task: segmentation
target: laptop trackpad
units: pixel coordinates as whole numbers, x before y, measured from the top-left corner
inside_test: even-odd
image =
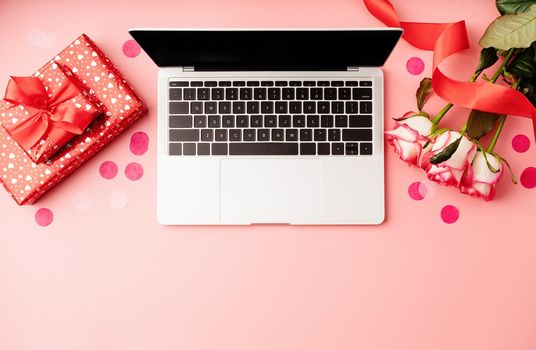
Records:
[[[221,159],[221,222],[226,223],[309,223],[321,221],[322,213],[322,161],[318,159]]]

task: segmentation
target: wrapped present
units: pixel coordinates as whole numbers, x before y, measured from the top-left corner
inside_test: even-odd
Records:
[[[5,103],[0,106],[1,123],[13,140],[17,142],[34,162],[39,163],[45,161],[76,135],[80,135],[93,119],[103,113],[102,104],[87,91],[73,74],[57,63],[48,63],[31,77],[12,77],[8,84],[4,99]]]
[[[5,128],[0,127],[0,181],[19,205],[32,204],[63,179],[84,163],[118,135],[147,112],[145,105],[122,75],[106,56],[89,37],[83,34],[47,64],[44,69],[52,68],[54,64],[73,75],[78,81],[80,91],[87,91],[88,101],[96,101],[95,106],[105,111],[90,122],[80,135],[76,135],[44,162],[38,163],[33,160]],[[14,106],[1,106],[0,117],[3,120],[9,119]]]

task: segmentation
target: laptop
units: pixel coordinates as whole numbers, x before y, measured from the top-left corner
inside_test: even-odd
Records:
[[[381,69],[401,35],[402,29],[264,29],[133,29],[129,32],[159,68],[158,79],[157,217],[163,225],[340,224],[380,224],[384,218],[383,74]]]

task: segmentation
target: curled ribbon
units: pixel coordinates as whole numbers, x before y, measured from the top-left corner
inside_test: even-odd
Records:
[[[14,140],[25,149],[29,150],[33,147],[48,133],[57,128],[65,132],[80,135],[93,118],[94,114],[64,103],[78,95],[80,91],[76,85],[69,79],[66,79],[64,84],[60,87],[58,91],[50,96],[49,95],[40,79],[36,77],[12,77],[8,83],[4,100],[12,104],[23,106],[30,116],[23,121],[12,125],[4,126]]]
[[[404,29],[403,38],[414,47],[425,50],[433,51],[433,66],[432,83],[435,93],[443,99],[457,105],[464,107],[492,113],[514,115],[532,119],[534,135],[536,139],[536,109],[528,99],[520,92],[504,86],[492,84],[485,82],[465,82],[453,80],[442,73],[438,66],[444,59],[453,54],[469,47],[465,21],[450,23],[427,23],[401,22],[392,4],[387,0],[363,0],[369,12],[389,27],[399,27]]]

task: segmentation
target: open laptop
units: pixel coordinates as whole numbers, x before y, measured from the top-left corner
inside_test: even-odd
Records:
[[[158,124],[157,217],[160,224],[237,224],[380,224],[384,219],[383,81],[382,67],[401,35],[401,29],[133,29],[129,32],[160,69],[158,77]]]

